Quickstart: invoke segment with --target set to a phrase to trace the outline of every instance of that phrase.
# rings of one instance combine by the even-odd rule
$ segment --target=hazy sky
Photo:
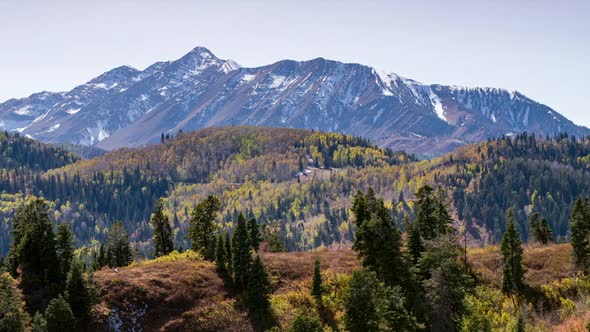
[[[475,86],[489,86],[515,89],[555,109],[579,124],[590,125],[590,0],[506,0],[459,0],[308,1],[252,0],[230,1],[74,0],[33,1],[29,0],[0,0],[0,101],[15,97],[22,97],[41,90],[59,91],[68,90],[116,66],[126,64],[141,69],[158,60],[176,59],[198,45],[207,47],[219,57],[233,59],[244,66],[257,66],[287,58],[303,60],[319,57],[366,64],[423,82]]]

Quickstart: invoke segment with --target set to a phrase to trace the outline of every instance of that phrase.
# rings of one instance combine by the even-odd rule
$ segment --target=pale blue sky
[[[459,0],[307,1],[244,1],[196,1],[108,0],[94,1],[72,0],[35,1],[27,0],[0,0],[0,101],[15,97],[22,97],[41,90],[59,91],[68,90],[116,66],[127,64],[141,69],[156,61],[178,58],[197,45],[204,46],[221,58],[230,58],[245,66],[263,65],[285,58],[303,60],[319,57],[365,64],[424,82],[473,86],[489,86],[515,89],[555,109],[579,124],[590,126],[589,86],[590,66],[590,1],[508,0]]]

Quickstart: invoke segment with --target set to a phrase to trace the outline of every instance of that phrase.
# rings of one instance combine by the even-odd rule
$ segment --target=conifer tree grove
[[[206,199],[198,204],[193,210],[191,214],[191,218],[188,233],[188,237],[191,241],[193,250],[201,252],[207,260],[214,260],[214,249],[215,239],[214,234],[216,226],[215,223],[216,216],[221,207],[221,202],[218,197],[209,195]]]
[[[523,287],[524,269],[522,262],[522,258],[523,250],[521,244],[520,236],[515,224],[514,215],[514,209],[509,209],[507,213],[507,227],[501,242],[501,251],[503,258],[503,278],[502,289],[505,294],[517,294],[522,291]]]
[[[571,237],[571,243],[573,251],[574,264],[578,270],[587,273],[590,269],[590,201],[586,198],[579,198],[576,202],[574,206],[570,223]]]
[[[311,295],[319,302],[317,303],[321,303],[322,299],[323,291],[323,287],[321,274],[320,267],[320,263],[319,259],[316,258],[314,266],[314,271],[312,281],[311,291]]]
[[[250,245],[249,236],[244,215],[241,212],[238,217],[238,222],[232,240],[232,271],[234,275],[234,282],[239,289],[244,289],[248,284],[248,276],[252,262],[252,258],[250,250]]]
[[[153,235],[152,240],[154,244],[154,256],[157,257],[163,256],[168,254],[174,250],[173,234],[169,218],[164,214],[163,209],[163,203],[162,199],[159,199],[155,206],[155,210],[151,217],[151,222],[153,229]]]

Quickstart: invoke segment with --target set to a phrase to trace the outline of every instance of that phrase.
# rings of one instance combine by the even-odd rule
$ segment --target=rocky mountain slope
[[[579,136],[590,134],[590,130],[576,125],[552,109],[517,92],[491,88],[469,88],[424,84],[393,74],[384,73],[365,65],[344,63],[319,58],[301,62],[286,60],[256,68],[242,68],[234,61],[220,59],[204,47],[198,47],[178,60],[156,63],[142,71],[126,66],[116,68],[68,92],[55,93],[45,92],[34,94],[27,98],[10,100],[0,104],[0,129],[18,132],[46,142],[91,145],[108,150],[126,146],[141,146],[159,141],[161,132],[175,134],[180,130],[190,131],[206,127],[238,124],[315,129],[363,136],[383,146],[425,154],[447,152],[467,143],[525,131],[546,135],[564,132]]]

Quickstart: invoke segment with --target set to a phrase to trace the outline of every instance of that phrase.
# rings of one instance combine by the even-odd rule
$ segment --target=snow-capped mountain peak
[[[269,126],[283,126],[335,131],[364,136],[382,145],[422,153],[444,152],[466,143],[523,131],[550,135],[565,131],[578,136],[590,134],[587,128],[577,126],[550,108],[534,101],[515,91],[492,88],[474,88],[425,84],[391,73],[387,73],[364,65],[343,63],[319,58],[307,61],[285,60],[261,67],[243,68],[234,61],[221,59],[204,47],[197,47],[178,60],[158,62],[141,71],[128,66],[115,68],[67,92],[57,93],[44,92],[0,104],[0,129],[18,131],[42,141],[94,145],[107,149],[148,144],[158,141],[161,132],[187,131],[209,126],[242,124]]]

